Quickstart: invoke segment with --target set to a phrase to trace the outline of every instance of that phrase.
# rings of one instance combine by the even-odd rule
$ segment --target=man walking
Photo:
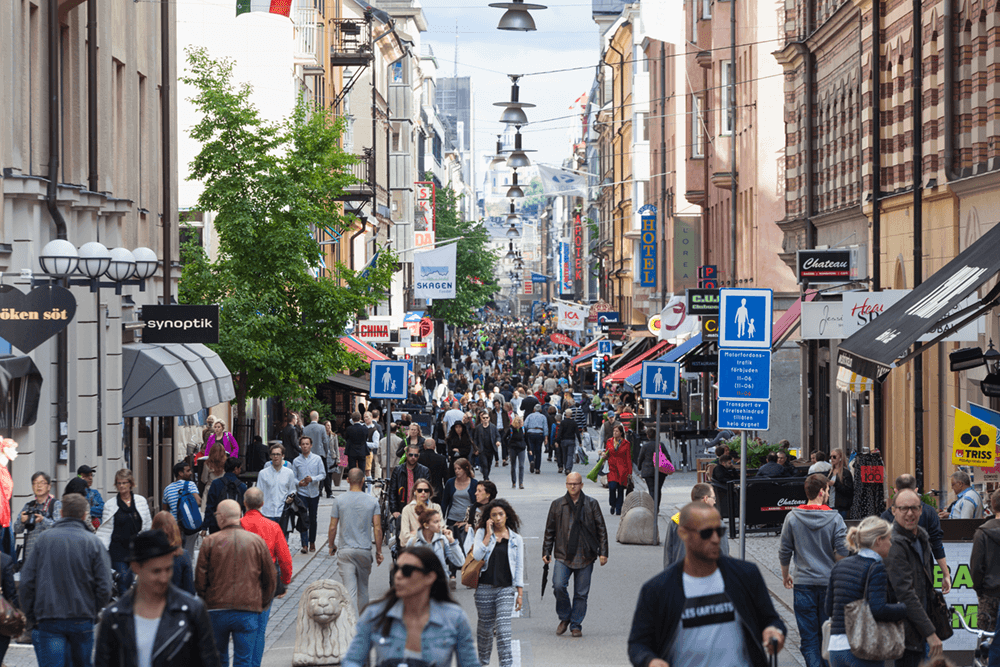
[[[373,496],[364,491],[364,475],[361,469],[351,469],[348,474],[349,491],[338,496],[333,505],[328,535],[329,555],[337,555],[338,570],[342,581],[346,587],[358,613],[367,606],[369,599],[368,584],[372,566],[372,536],[374,532],[375,559],[378,566],[382,564],[382,529],[378,503]],[[341,528],[341,546],[337,546],[337,528]]]
[[[556,602],[556,609],[560,622],[555,633],[562,636],[569,627],[573,637],[582,637],[582,623],[585,616],[594,560],[599,560],[602,567],[608,562],[608,536],[599,502],[582,493],[582,476],[577,471],[566,476],[567,494],[551,503],[547,517],[543,545],[543,563],[548,564],[555,558],[552,587]],[[574,576],[574,596],[571,604],[568,592],[570,575]]]
[[[90,509],[87,499],[79,494],[68,494],[62,498],[61,519],[37,537],[20,573],[19,595],[21,608],[33,630],[32,639],[39,667],[91,667],[94,641],[94,625],[101,610],[110,599],[112,587],[110,558],[108,552],[86,524]]]
[[[309,520],[307,530],[301,532],[301,553],[314,552],[317,531],[318,513],[318,506],[320,498],[319,485],[325,475],[324,466],[319,456],[312,453],[312,440],[304,434],[299,441],[301,453],[293,462],[293,470],[299,487],[297,491],[299,497],[308,509]]]
[[[280,526],[263,516],[260,512],[263,502],[263,494],[258,487],[252,487],[243,495],[247,511],[240,522],[243,529],[260,536],[266,544],[276,568],[276,580],[285,587],[290,584],[293,571],[292,557]],[[268,604],[259,615],[257,631],[254,645],[252,665],[256,666],[261,664],[264,649],[266,628],[272,606]],[[280,598],[284,596],[283,592],[274,597]]]
[[[179,498],[182,492],[192,494],[198,505],[201,506],[201,500],[197,486],[192,480],[193,473],[190,464],[186,460],[174,463],[173,470],[174,481],[165,487],[163,494],[163,502],[167,509],[174,517],[180,527],[182,526],[178,512],[179,506]],[[182,527],[183,543],[184,549],[190,559],[194,560],[194,551],[198,533],[186,534]]]
[[[325,491],[328,498],[332,495],[330,470],[327,465],[328,454],[330,443],[325,427],[319,420],[319,414],[316,410],[309,413],[310,423],[303,428],[303,436],[310,438],[313,444],[312,453],[320,458],[323,468],[324,476],[320,484],[321,490]]]
[[[524,420],[524,428],[528,443],[529,461],[529,468],[531,473],[540,473],[540,464],[543,446],[547,441],[548,421],[543,412],[542,404],[535,403],[531,413]]]
[[[664,550],[663,565],[664,569],[677,562],[684,560],[685,556],[685,544],[680,535],[680,512],[677,512],[668,522],[666,533],[664,539]],[[698,483],[693,486],[691,492],[691,501],[702,503],[715,509],[716,498],[712,485],[705,483]],[[729,556],[728,536],[724,531],[720,538],[720,547],[722,555]]]
[[[290,496],[294,495],[298,488],[294,473],[291,468],[285,466],[283,457],[284,449],[283,445],[276,443],[269,448],[270,465],[266,465],[259,473],[256,486],[262,493],[264,498],[261,513],[267,518],[280,525],[285,506],[291,502]]]
[[[784,645],[785,627],[775,610],[759,570],[755,564],[721,555],[719,540],[724,533],[719,512],[703,502],[691,502],[680,511],[679,533],[685,544],[685,557],[642,585],[628,641],[629,659],[634,667],[692,667],[708,665],[715,667],[767,667],[766,651],[775,655]]]
[[[935,657],[942,652],[942,641],[938,638],[935,627],[928,614],[929,602],[933,588],[931,551],[927,532],[918,525],[921,509],[920,499],[916,492],[905,489],[895,497],[893,512],[894,518],[891,547],[885,562],[885,567],[890,584],[897,600],[907,605],[907,617],[904,622],[904,637],[905,651],[903,656],[895,661],[895,667],[915,667],[921,663],[928,649],[931,657]]]
[[[446,457],[437,453],[435,439],[429,437],[424,439],[424,447],[418,460],[420,464],[425,466],[429,472],[429,480],[434,490],[434,496],[430,499],[440,505],[443,495],[445,481],[450,477],[448,461]]]
[[[824,667],[821,652],[822,623],[826,620],[826,594],[832,568],[835,562],[849,555],[846,543],[846,526],[840,514],[826,505],[829,497],[829,481],[824,475],[816,474],[806,478],[804,485],[808,503],[794,509],[785,517],[778,554],[785,588],[794,590],[793,607],[800,636],[800,649],[807,667]],[[794,580],[790,573],[789,566],[794,555],[796,570]]]
[[[217,648],[223,665],[229,666],[229,638],[233,639],[233,667],[251,667],[260,614],[270,603],[276,587],[276,571],[267,545],[261,537],[243,529],[240,523],[240,507],[235,501],[226,499],[219,504],[216,513],[221,530],[203,539],[196,568],[195,585],[198,594],[208,607]]]
[[[943,544],[943,532],[936,508],[921,501],[921,510],[918,525],[927,531],[933,556],[939,566],[942,576],[942,593],[947,595],[951,588],[951,579],[946,560],[946,556]],[[897,496],[905,489],[911,489],[919,494],[915,476],[904,472],[895,479],[893,490],[893,496]],[[894,521],[893,507],[889,507],[881,514],[881,518],[890,523]],[[981,608],[979,614],[984,613]]]
[[[242,507],[244,503],[244,495],[248,487],[239,479],[240,469],[240,459],[229,457],[224,464],[224,476],[213,481],[207,493],[204,523],[210,534],[220,531],[215,514],[220,501],[227,499],[235,500]]]
[[[370,440],[368,429],[362,422],[362,415],[356,410],[351,416],[351,425],[347,427],[344,434],[345,442],[345,451],[348,461],[348,470],[355,468],[365,469],[367,456],[370,452],[368,444]]]
[[[394,518],[398,518],[406,504],[412,500],[412,494],[415,481],[419,479],[429,479],[429,469],[419,463],[420,456],[422,449],[418,444],[407,444],[405,464],[394,468],[391,474],[389,492],[389,506]]]

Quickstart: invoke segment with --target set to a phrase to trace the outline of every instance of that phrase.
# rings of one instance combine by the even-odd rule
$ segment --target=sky
[[[569,154],[569,127],[580,122],[569,117],[574,100],[590,90],[600,52],[598,27],[591,18],[591,2],[583,0],[529,0],[549,8],[530,12],[538,30],[531,32],[502,31],[495,28],[505,10],[488,7],[490,0],[421,0],[429,30],[421,35],[421,41],[432,46],[442,76],[453,76],[455,71],[456,20],[458,35],[457,76],[471,76],[475,98],[476,151],[484,156],[495,153],[496,137],[504,128],[499,119],[503,109],[492,104],[509,100],[511,83],[507,74],[534,74],[520,79],[520,101],[536,104],[536,108],[526,110],[531,126],[522,128],[523,148],[539,151],[528,155],[533,161],[559,165]],[[581,68],[552,74],[540,73],[567,68]],[[479,160],[476,167],[485,168],[485,160]]]

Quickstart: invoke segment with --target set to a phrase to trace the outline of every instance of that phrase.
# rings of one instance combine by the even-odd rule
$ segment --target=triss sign
[[[953,465],[966,465],[991,468],[995,465],[997,434],[996,427],[961,410],[956,409],[953,442],[952,461]]]

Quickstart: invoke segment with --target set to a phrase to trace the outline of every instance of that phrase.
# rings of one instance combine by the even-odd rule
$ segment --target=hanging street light
[[[514,149],[507,158],[506,167],[513,169],[522,168],[531,166],[531,162],[525,152],[535,152],[522,150],[522,136],[520,132],[520,125],[517,125],[514,141]]]
[[[501,18],[497,28],[501,30],[520,31],[534,31],[536,28],[534,21],[528,10],[539,10],[546,9],[546,6],[526,3],[521,0],[512,0],[509,2],[489,3],[490,7],[503,9],[507,10]]]
[[[524,198],[524,192],[518,184],[518,175],[516,170],[514,170],[513,175],[512,183],[505,196],[508,198]]]
[[[528,119],[524,111],[527,108],[535,108],[534,104],[519,102],[519,90],[518,81],[521,75],[508,75],[512,81],[511,96],[510,101],[494,103],[494,106],[501,107],[505,107],[500,119],[501,123],[520,125],[524,125],[528,124]]]
[[[502,135],[497,135],[496,152],[488,166],[488,169],[492,170],[502,166],[506,165],[506,159],[503,155],[503,152],[501,140]]]
[[[512,239],[509,243],[508,251],[506,255],[505,254],[505,259],[510,260],[517,258],[513,247],[513,243]]]

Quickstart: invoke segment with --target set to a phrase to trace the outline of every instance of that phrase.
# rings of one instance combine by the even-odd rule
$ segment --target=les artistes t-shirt
[[[668,652],[667,661],[672,667],[743,667],[750,663],[739,620],[734,606],[726,592],[721,572],[717,570],[707,577],[694,577],[683,573],[683,583],[686,600],[675,638]]]

